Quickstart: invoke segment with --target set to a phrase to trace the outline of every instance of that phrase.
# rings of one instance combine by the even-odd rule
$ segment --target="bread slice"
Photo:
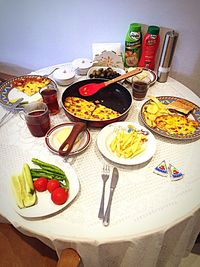
[[[172,109],[184,114],[185,115],[189,114],[189,112],[190,112],[194,109],[194,105],[190,102],[186,101],[188,100],[180,99],[178,99],[174,101],[167,105],[168,110],[169,109]]]

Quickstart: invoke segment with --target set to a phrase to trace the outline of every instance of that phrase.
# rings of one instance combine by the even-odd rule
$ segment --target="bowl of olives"
[[[94,78],[100,78],[109,79],[107,80],[113,79],[121,75],[126,73],[125,70],[121,69],[122,68],[108,67],[99,66],[95,66],[90,68],[87,74],[87,77],[91,79]]]

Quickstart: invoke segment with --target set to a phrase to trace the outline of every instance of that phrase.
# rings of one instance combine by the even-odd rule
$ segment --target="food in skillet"
[[[150,98],[151,100],[148,104],[144,106],[143,111],[144,117],[146,122],[150,127],[157,128],[166,132],[170,134],[187,135],[189,135],[193,134],[196,130],[198,128],[199,124],[198,122],[185,116],[184,114],[189,114],[192,110],[194,108],[189,102],[185,101],[173,101],[176,103],[165,104],[161,103],[156,97],[151,96]],[[175,113],[170,111],[175,111]]]
[[[12,86],[13,88],[17,88],[19,91],[23,92],[29,96],[31,96],[38,92],[39,92],[40,89],[44,87],[50,83],[50,81],[48,78],[44,77],[38,77],[31,76],[29,77],[23,77],[16,79],[12,82]]]
[[[119,113],[98,103],[97,104],[90,101],[87,101],[83,99],[76,97],[67,97],[64,102],[64,105],[67,111],[74,115],[74,116],[85,119],[102,121],[103,120],[111,119],[116,118],[121,115]]]
[[[128,158],[132,158],[141,153],[145,150],[145,144],[148,140],[148,136],[143,133],[142,131],[138,131],[133,125],[128,125],[128,130],[121,127],[118,127],[115,131],[115,135],[112,141],[109,146],[112,152],[118,157]]]

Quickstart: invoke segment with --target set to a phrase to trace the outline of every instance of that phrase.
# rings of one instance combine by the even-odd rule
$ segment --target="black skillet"
[[[102,89],[94,95],[87,97],[82,96],[79,92],[79,88],[84,85],[90,83],[100,83],[107,80],[103,79],[97,78],[93,79],[84,80],[77,82],[66,88],[62,95],[61,103],[66,115],[68,116],[70,120],[77,122],[84,122],[89,127],[103,127],[111,123],[124,120],[127,116],[132,104],[132,97],[130,93],[122,84],[116,83],[110,85]],[[99,121],[97,120],[90,120],[81,118],[76,116],[71,113],[65,108],[64,103],[65,99],[70,96],[73,97],[79,97],[86,100],[99,103],[120,113],[121,115],[117,118]]]
[[[103,127],[109,124],[114,122],[123,121],[127,117],[132,104],[132,97],[129,91],[122,85],[118,83],[115,83],[103,88],[95,94],[91,96],[87,97],[82,96],[79,92],[79,88],[84,85],[90,83],[100,83],[106,79],[95,78],[97,79],[93,79],[83,80],[75,83],[66,88],[62,95],[61,100],[62,107],[66,115],[71,121],[78,122],[74,127],[71,134],[65,141],[59,149],[59,153],[62,157],[68,155],[78,134],[82,131],[87,127]],[[101,121],[84,119],[76,116],[68,111],[64,106],[64,102],[67,97],[79,97],[88,101],[92,101],[92,102],[101,104],[118,112],[121,114],[118,118],[103,120]],[[67,146],[67,150],[62,150]]]

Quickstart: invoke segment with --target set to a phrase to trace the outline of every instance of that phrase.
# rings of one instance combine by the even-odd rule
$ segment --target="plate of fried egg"
[[[141,109],[140,117],[145,126],[154,132],[165,137],[180,140],[189,140],[196,139],[200,137],[200,107],[199,107],[190,101],[182,98],[170,96],[158,96],[160,97],[149,96],[150,99],[144,103]]]
[[[56,85],[54,81],[47,77],[38,75],[23,75],[25,76],[21,76],[13,78],[5,82],[0,85],[0,104],[6,108],[7,108],[11,107],[13,103],[17,101],[19,98],[23,98],[23,102],[19,104],[37,101],[41,99],[41,96],[39,92],[41,88],[43,88],[47,86],[56,87]],[[20,105],[14,109],[18,110],[22,108]]]

